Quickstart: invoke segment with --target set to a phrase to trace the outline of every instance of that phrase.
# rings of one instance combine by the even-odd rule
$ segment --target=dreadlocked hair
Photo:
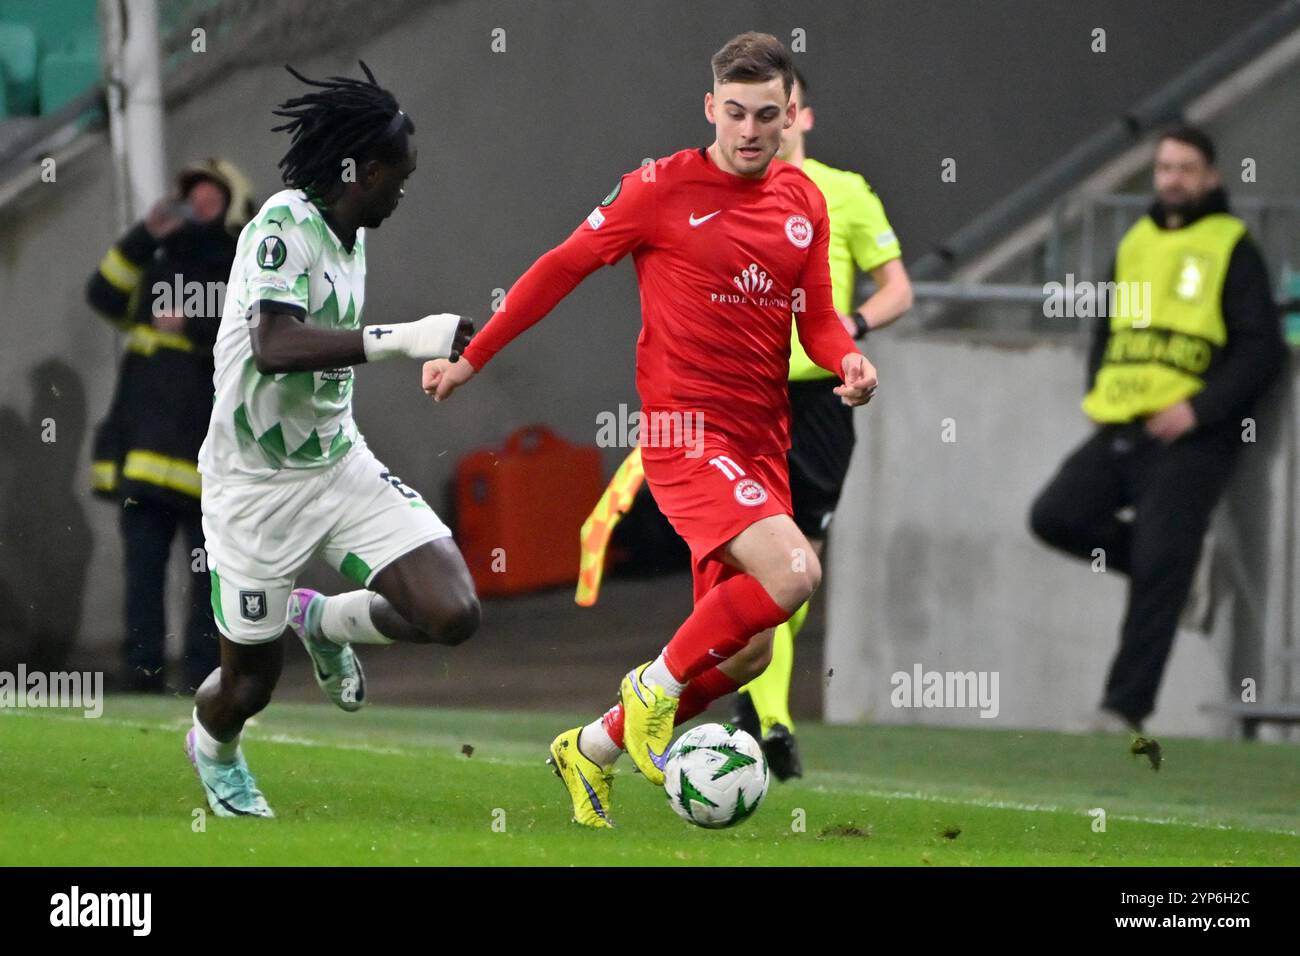
[[[287,100],[272,113],[290,120],[271,131],[288,131],[291,137],[291,147],[278,162],[286,187],[303,189],[315,198],[327,200],[341,181],[342,162],[349,157],[359,162],[372,157],[395,163],[404,153],[405,135],[415,132],[413,124],[408,117],[390,134],[390,127],[400,109],[392,93],[378,85],[372,72],[364,61],[358,61],[366,76],[365,80],[336,76],[323,81],[311,80],[286,64],[286,70],[301,82],[317,89]]]

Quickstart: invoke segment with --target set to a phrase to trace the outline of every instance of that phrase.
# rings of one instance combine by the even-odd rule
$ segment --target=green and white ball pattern
[[[698,726],[683,734],[672,747],[665,764],[665,791],[669,804],[679,816],[696,825],[707,828],[723,828],[742,822],[756,810],[768,790],[769,772],[766,759],[758,743],[751,735],[729,724],[710,723]]]

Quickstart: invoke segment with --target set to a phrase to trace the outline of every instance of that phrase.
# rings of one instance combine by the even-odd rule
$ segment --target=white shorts
[[[450,530],[417,493],[389,472],[361,440],[339,462],[321,469],[285,470],[267,479],[253,482],[203,482],[202,521],[211,578],[213,611],[219,631],[229,640],[242,644],[260,644],[278,639],[286,627],[288,598],[298,576],[313,557],[319,556],[360,587],[369,587],[375,575],[395,559],[426,542],[449,536]]]

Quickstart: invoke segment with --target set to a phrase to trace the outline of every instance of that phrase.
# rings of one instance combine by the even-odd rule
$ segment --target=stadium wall
[[[881,393],[876,402],[858,411],[859,441],[829,544],[826,719],[833,722],[904,723],[1081,730],[1096,712],[1123,615],[1127,578],[1049,551],[1028,532],[1029,506],[1065,458],[1092,430],[1079,408],[1084,376],[1084,349],[1067,339],[901,334],[873,339],[872,357],[881,370]],[[1300,607],[1293,571],[1300,566],[1296,506],[1300,499],[1300,472],[1293,465],[1300,426],[1300,369],[1293,362],[1289,392],[1284,381],[1259,411],[1255,445],[1247,445],[1212,527],[1214,617],[1210,634],[1180,631],[1149,729],[1157,733],[1220,735],[1232,731],[1231,721],[1213,709],[1241,696],[1241,679],[1254,678],[1261,702],[1294,694],[1294,645],[1286,626]],[[983,718],[972,708],[894,707],[895,673],[913,674],[918,664],[924,672],[998,672],[999,702],[996,717]]]

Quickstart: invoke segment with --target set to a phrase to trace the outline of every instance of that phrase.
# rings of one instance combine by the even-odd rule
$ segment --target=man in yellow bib
[[[779,158],[800,168],[819,187],[827,202],[830,226],[830,267],[834,303],[851,335],[858,339],[897,320],[912,305],[912,291],[897,239],[878,196],[859,174],[831,167],[805,156],[805,136],[815,125],[805,77],[796,69],[796,82],[790,95],[797,108],[795,124],[784,132]],[[791,404],[791,448],[788,454],[793,517],[819,557],[843,486],[855,440],[852,409],[843,405],[832,391],[839,379],[813,362],[792,333],[789,392]],[[761,675],[740,689],[736,722],[761,740],[773,773],[782,780],[803,775],[789,708],[789,694],[793,663],[793,642],[809,612],[807,603],[773,634],[771,662]],[[859,271],[870,274],[878,289],[854,310],[855,280]]]
[[[1200,555],[1205,529],[1250,429],[1246,417],[1282,367],[1285,349],[1265,263],[1241,220],[1229,213],[1210,138],[1195,127],[1181,126],[1165,132],[1157,143],[1154,168],[1155,205],[1121,240],[1115,257],[1108,315],[1098,322],[1090,355],[1090,387],[1082,409],[1099,427],[1066,461],[1032,507],[1031,528],[1047,544],[1128,575],[1130,583],[1126,613],[1094,730],[1137,730],[1154,709],[1157,691]],[[1119,514],[1132,507],[1131,521]]]

